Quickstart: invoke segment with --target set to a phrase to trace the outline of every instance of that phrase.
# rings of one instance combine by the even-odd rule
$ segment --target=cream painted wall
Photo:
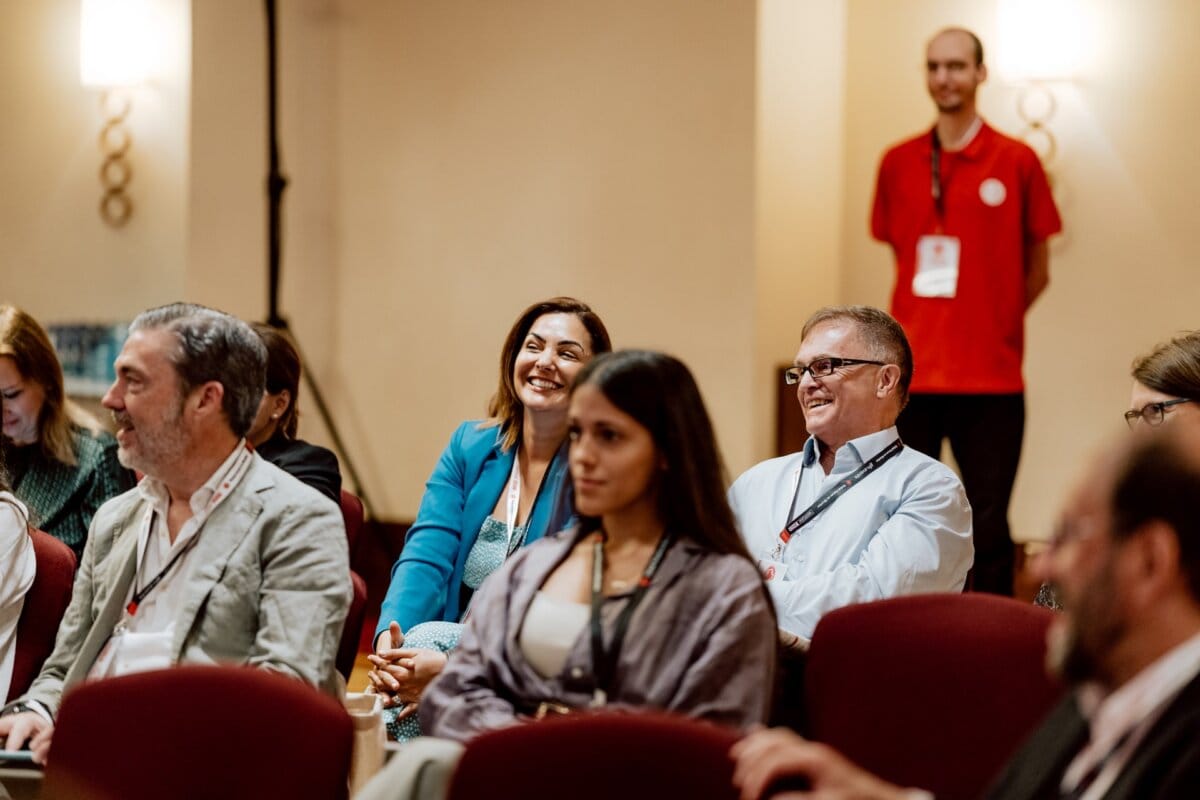
[[[755,335],[754,218],[755,4],[682,0],[569,4],[551,0],[402,2],[347,0],[338,24],[337,131],[338,362],[332,366],[331,393],[369,475],[375,503],[394,516],[413,514],[425,480],[456,422],[481,415],[495,385],[497,356],[503,336],[522,306],[559,292],[580,296],[600,311],[618,345],[664,348],[687,360],[698,376],[732,470],[743,468],[758,455],[752,445]]]
[[[1198,205],[1194,187],[1200,184],[1200,153],[1191,141],[1200,100],[1200,83],[1191,53],[1200,23],[1200,6],[1185,0],[1162,0],[1133,4],[1110,0],[1082,3],[1095,24],[1081,74],[1072,85],[1056,88],[1059,106],[1052,125],[1060,150],[1052,169],[1067,233],[1052,246],[1052,286],[1028,317],[1026,367],[1028,414],[1024,455],[1012,506],[1013,535],[1021,540],[1047,537],[1059,504],[1082,463],[1104,438],[1124,429],[1120,416],[1128,401],[1128,368],[1132,357],[1180,329],[1200,327],[1195,305],[1200,292]],[[886,146],[930,124],[934,115],[923,84],[923,46],[930,34],[946,24],[964,24],[978,31],[988,48],[995,44],[995,2],[850,0],[847,44],[843,301],[886,304],[891,282],[891,255],[885,247],[869,240],[867,222],[876,162]],[[1019,131],[1015,90],[994,75],[981,91],[983,115],[1004,131]]]
[[[161,24],[164,55],[151,84],[135,90],[128,124],[133,140],[131,152],[133,217],[121,230],[108,227],[97,213],[102,193],[98,173],[102,160],[97,139],[101,125],[98,91],[82,88],[79,79],[79,0],[14,0],[0,5],[0,105],[10,110],[0,130],[0,235],[0,301],[22,306],[43,322],[127,319],[143,308],[179,297],[183,290],[187,145],[189,33],[188,0],[155,0],[152,7]]]
[[[791,362],[799,345],[799,332],[806,317],[820,307],[839,302],[842,267],[842,234],[844,147],[844,76],[847,6],[845,0],[760,0],[758,26],[758,102],[756,132],[756,230],[757,234],[755,386],[761,388],[753,408],[755,459],[775,455],[776,365]]]
[[[248,319],[263,320],[267,316],[266,105],[266,20],[262,4],[243,0],[207,0],[193,4],[192,111],[186,289],[187,299],[215,306]],[[291,0],[278,4],[278,106],[282,171],[289,181],[284,197],[284,223],[279,308],[297,339],[308,367],[324,392],[336,357],[335,299],[338,294],[335,221],[337,205],[334,79],[337,73],[336,33],[338,19],[335,0]],[[301,387],[301,435],[329,447],[331,441],[307,389]]]

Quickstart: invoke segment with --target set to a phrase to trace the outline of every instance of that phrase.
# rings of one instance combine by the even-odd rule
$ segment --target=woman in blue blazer
[[[373,690],[387,695],[387,704],[401,708],[400,720],[412,713],[425,685],[442,670],[446,652],[457,643],[460,622],[483,579],[518,548],[565,526],[570,512],[565,454],[569,392],[574,376],[594,355],[612,350],[603,321],[585,304],[572,298],[560,297],[531,305],[520,315],[506,338],[501,354],[499,388],[490,402],[488,419],[462,423],[456,430],[434,469],[382,605],[370,676]]]

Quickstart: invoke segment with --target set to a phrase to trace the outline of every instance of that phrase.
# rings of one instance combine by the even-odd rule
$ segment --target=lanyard
[[[931,133],[931,192],[938,220],[939,227],[945,218],[945,206],[943,192],[944,187],[941,176],[941,161],[942,147],[935,127]]]
[[[931,132],[931,192],[936,211],[939,228],[944,223],[945,213],[945,185],[941,172],[941,161],[943,148],[935,125]],[[982,125],[982,118],[976,116],[968,130],[959,141],[960,146],[964,146],[974,139]]]
[[[603,603],[603,582],[604,562],[603,547],[605,536],[601,533],[596,535],[593,551],[593,568],[591,606],[591,647],[595,682],[592,707],[603,707],[607,702],[606,688],[611,687],[619,656],[632,614],[645,595],[655,574],[672,542],[672,536],[664,533],[646,566],[636,588],[617,618],[614,633],[608,649],[604,646],[601,619],[601,610]]]
[[[904,446],[898,437],[883,450],[867,461],[848,477],[831,487],[814,501],[810,506],[788,522],[779,535],[779,541],[772,555],[772,559],[777,560],[781,557],[784,549],[792,536],[830,506],[851,488],[900,452]],[[798,494],[800,483],[799,478],[795,489]]]
[[[131,617],[135,615],[141,602],[164,578],[184,555],[188,553],[200,539],[197,532],[188,542],[148,584],[139,590],[135,587],[133,597],[126,607],[126,611]]]
[[[242,448],[238,454],[201,512],[194,518],[198,526],[202,526],[211,514],[241,481],[249,470],[253,462],[253,456],[249,450]],[[137,577],[135,572],[134,592],[131,600],[125,608],[130,618],[135,615],[142,601],[153,591],[172,569],[196,544],[201,536],[198,529],[186,544],[172,557],[164,568],[141,589],[137,589]],[[146,524],[149,534],[153,532],[154,508],[149,508],[146,518]],[[151,545],[148,535],[146,545],[147,550]]]
[[[506,508],[506,540],[508,547],[507,552],[512,553],[513,534],[518,513],[522,487],[519,463],[519,452],[515,452],[508,486]]]

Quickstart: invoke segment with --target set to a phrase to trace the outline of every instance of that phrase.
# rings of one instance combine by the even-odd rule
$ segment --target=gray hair
[[[913,372],[913,360],[912,351],[903,329],[893,317],[878,308],[860,305],[823,307],[817,311],[805,322],[802,332],[802,340],[807,338],[812,329],[823,323],[845,320],[853,321],[875,359],[898,365],[900,369],[899,398],[902,409],[907,403]]]
[[[219,382],[224,389],[222,407],[232,432],[239,437],[247,434],[253,422],[264,393],[267,355],[266,349],[260,338],[248,324],[226,313],[197,304],[174,303],[142,312],[131,324],[129,332],[146,329],[164,329],[174,334],[178,348],[169,357],[179,376],[182,393],[186,395],[196,387],[210,381]]]

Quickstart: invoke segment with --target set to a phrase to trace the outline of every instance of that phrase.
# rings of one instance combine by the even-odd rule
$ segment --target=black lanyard
[[[941,173],[941,162],[942,148],[936,127],[931,131],[931,192],[938,219],[939,225],[944,221],[945,213],[944,188]]]
[[[201,537],[198,531],[189,541],[145,587],[139,590],[136,587],[136,572],[135,576],[135,589],[132,600],[126,606],[127,613],[131,616],[135,615],[140,604],[163,579],[183,556],[191,550]],[[148,541],[147,546],[151,545]]]
[[[848,477],[840,481],[824,493],[806,509],[787,523],[779,535],[781,543],[780,553],[792,536],[830,506],[847,491],[892,458],[900,453],[904,446],[898,437],[882,451],[867,461]],[[798,478],[796,491],[798,494],[800,481]]]
[[[592,705],[596,707],[605,705],[607,701],[607,689],[611,688],[619,656],[632,614],[645,595],[655,574],[672,542],[671,534],[664,533],[646,566],[636,588],[617,618],[614,632],[609,649],[604,647],[601,612],[604,599],[603,590],[604,557],[603,552],[604,538],[602,534],[596,536],[593,551],[593,571],[591,605],[591,645],[595,685]]]

